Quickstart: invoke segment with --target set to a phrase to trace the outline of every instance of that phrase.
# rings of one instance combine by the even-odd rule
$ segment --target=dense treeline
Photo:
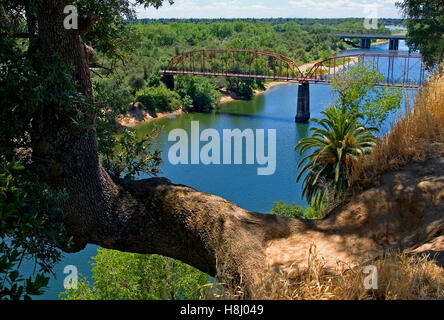
[[[239,21],[257,23],[268,23],[273,25],[277,25],[289,22],[295,22],[303,26],[309,26],[317,24],[331,25],[332,26],[347,23],[362,23],[362,18],[263,18],[259,19],[255,18],[237,18],[229,19],[231,18],[213,19],[190,18],[188,19],[162,18],[160,19],[139,19],[139,22],[146,24],[148,23],[157,22],[165,24],[176,22],[203,23],[226,22],[235,22]],[[392,18],[379,18],[380,25],[403,25],[406,19]],[[374,30],[361,30],[364,32],[374,32]]]
[[[265,50],[282,54],[291,58],[298,64],[306,63],[329,57],[351,46],[333,35],[340,32],[369,32],[390,33],[381,22],[378,30],[366,30],[361,19],[271,19],[201,20],[189,19],[185,20],[169,19],[160,20],[143,20],[126,24],[125,32],[128,34],[126,48],[119,56],[124,63],[119,63],[104,56],[97,58],[96,64],[100,66],[110,66],[118,72],[111,77],[105,77],[104,81],[115,81],[117,75],[119,83],[124,84],[135,99],[149,112],[176,110],[181,105],[191,111],[201,111],[215,106],[219,99],[218,89],[225,88],[239,96],[247,98],[251,97],[255,89],[263,89],[263,83],[259,81],[250,81],[231,79],[180,79],[176,94],[162,88],[159,71],[173,57],[187,51],[214,48]]]

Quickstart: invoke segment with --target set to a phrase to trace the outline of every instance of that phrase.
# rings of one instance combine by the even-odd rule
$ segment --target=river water
[[[269,212],[276,201],[282,200],[287,203],[296,203],[303,206],[307,205],[306,201],[301,198],[302,190],[302,183],[296,183],[297,171],[297,165],[301,157],[294,149],[299,140],[309,135],[312,124],[295,124],[298,84],[283,84],[272,88],[263,94],[255,97],[249,101],[235,101],[223,105],[218,112],[206,114],[189,114],[180,116],[174,119],[162,119],[155,124],[164,127],[154,145],[163,152],[162,177],[166,177],[176,183],[190,186],[200,191],[218,195],[249,210],[260,212]],[[208,128],[216,129],[222,135],[223,129],[276,129],[276,149],[277,159],[275,175],[269,176],[257,176],[257,165],[171,165],[168,160],[168,150],[175,142],[168,142],[168,134],[171,130],[179,128],[184,129],[190,134],[191,121],[199,121],[201,130]],[[80,274],[91,277],[91,267],[89,263],[97,251],[97,246],[89,245],[84,251],[74,254],[65,254],[62,260],[55,268],[55,275],[51,278],[49,286],[45,294],[34,299],[58,299],[58,294],[63,291],[64,267],[68,265],[73,265],[77,267]],[[336,99],[327,84],[310,84],[311,118],[319,118],[322,110],[332,105]],[[357,54],[362,52],[381,53],[389,53],[387,44],[373,47],[369,50],[358,49],[344,51],[341,55]],[[153,123],[137,128],[138,134],[143,134],[152,129]],[[408,49],[402,40],[398,54],[405,54]],[[414,96],[414,90],[409,90],[409,95]],[[389,129],[389,121],[384,129]]]

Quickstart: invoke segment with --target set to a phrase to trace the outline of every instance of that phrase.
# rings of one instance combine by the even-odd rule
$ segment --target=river
[[[274,87],[248,101],[234,101],[223,105],[218,112],[203,114],[186,114],[173,119],[163,119],[156,121],[155,125],[161,125],[163,129],[156,141],[154,146],[163,151],[162,177],[166,177],[176,183],[188,185],[201,191],[218,195],[235,203],[246,209],[259,212],[269,212],[276,201],[282,200],[287,203],[296,203],[303,206],[307,205],[306,201],[301,198],[302,190],[302,183],[296,183],[297,171],[297,165],[301,157],[294,149],[299,140],[309,135],[311,124],[295,124],[294,120],[296,111],[298,84],[283,84]],[[168,133],[173,129],[182,128],[190,132],[191,121],[199,121],[201,130],[208,128],[212,128],[222,133],[222,129],[276,129],[277,135],[277,163],[275,175],[269,176],[257,176],[257,165],[187,165],[173,166],[168,161],[168,150],[174,142],[168,142]],[[58,294],[63,291],[64,267],[68,265],[73,265],[77,267],[80,274],[91,277],[91,267],[89,263],[97,251],[97,246],[89,245],[81,252],[73,254],[65,254],[62,260],[55,268],[55,276],[51,277],[49,286],[44,295],[34,299],[58,299]],[[334,103],[336,97],[331,93],[330,86],[323,84],[310,84],[311,104],[311,118],[319,118],[322,110]],[[341,55],[357,54],[362,52],[381,53],[388,53],[388,44],[375,46],[368,50],[357,49],[344,51]],[[139,135],[148,132],[154,124],[150,124],[137,128]],[[400,41],[399,54],[405,54],[408,50],[404,41]],[[413,96],[415,90],[409,90],[409,95]],[[390,127],[388,122],[385,131]]]

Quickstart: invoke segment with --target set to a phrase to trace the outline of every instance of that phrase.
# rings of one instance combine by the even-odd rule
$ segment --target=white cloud
[[[387,17],[400,17],[399,10],[395,7],[395,3],[400,0],[225,0],[176,0],[172,7],[167,4],[157,10],[152,8],[148,9],[139,8],[139,12],[138,16],[141,18],[266,18],[277,17],[326,18],[357,17],[366,17],[365,8],[371,5],[378,8],[378,17],[382,18]]]

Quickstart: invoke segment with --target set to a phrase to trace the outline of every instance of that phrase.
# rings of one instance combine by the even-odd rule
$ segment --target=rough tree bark
[[[73,123],[71,113],[63,106],[47,105],[34,117],[32,125],[33,159],[43,179],[56,189],[67,191],[71,197],[62,204],[63,222],[75,237],[76,245],[73,250],[79,250],[89,243],[112,249],[136,253],[159,254],[178,259],[212,275],[216,275],[218,267],[237,282],[242,278],[243,284],[250,285],[260,281],[261,274],[270,268],[282,268],[291,264],[304,265],[310,244],[315,241],[321,254],[327,258],[329,266],[333,266],[337,258],[347,261],[374,257],[388,248],[412,247],[426,242],[442,231],[443,219],[437,212],[443,208],[442,196],[438,202],[430,204],[420,192],[413,193],[417,199],[411,203],[412,208],[423,205],[427,207],[429,213],[420,213],[421,209],[412,209],[404,214],[397,211],[385,202],[374,212],[349,208],[338,210],[323,221],[305,221],[249,212],[219,197],[202,193],[185,186],[176,185],[165,179],[151,179],[140,181],[127,181],[112,179],[100,165],[93,115],[84,110],[84,121],[89,125],[81,127]],[[38,30],[38,48],[50,62],[55,53],[60,54],[68,65],[74,66],[74,78],[79,85],[78,89],[87,99],[92,100],[91,80],[85,47],[78,33],[63,28],[63,8],[70,4],[70,0],[48,0],[40,2],[37,10]],[[393,196],[388,189],[378,195],[384,200]],[[413,212],[414,224],[403,222],[410,221],[409,212]],[[363,207],[371,208],[371,204],[364,201]],[[436,164],[442,170],[443,162]]]

